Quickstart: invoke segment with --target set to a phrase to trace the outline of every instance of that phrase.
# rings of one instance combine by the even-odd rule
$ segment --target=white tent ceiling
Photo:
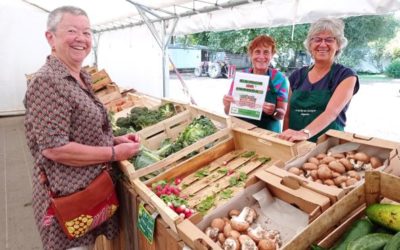
[[[146,11],[151,22],[156,22],[162,20],[169,20],[180,17],[175,30],[175,34],[187,34],[205,31],[217,31],[248,28],[271,27],[311,22],[321,17],[341,17],[361,15],[371,15],[391,13],[400,9],[400,0],[292,0],[173,0],[67,0],[22,0],[49,11],[63,5],[72,5],[80,7],[87,11],[95,31],[110,30],[143,24],[143,21],[135,6],[142,6],[142,10]]]

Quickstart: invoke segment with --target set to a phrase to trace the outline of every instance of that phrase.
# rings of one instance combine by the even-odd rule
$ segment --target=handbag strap
[[[47,177],[47,175],[44,168],[40,166],[39,167],[39,171],[40,169],[39,176],[39,183],[43,185],[47,191],[49,195],[51,198],[55,198],[56,197],[53,191],[51,190],[49,181]],[[102,167],[102,171],[106,171],[109,172],[109,169],[107,168],[107,164]]]

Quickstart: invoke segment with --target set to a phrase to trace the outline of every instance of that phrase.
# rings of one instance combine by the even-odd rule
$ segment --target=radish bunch
[[[181,197],[180,194],[181,190],[177,186],[182,180],[178,178],[173,181],[173,182],[169,183],[164,180],[152,184],[152,189],[156,194],[159,197],[174,211],[183,219],[189,218],[195,211],[187,206],[187,201],[185,197]]]

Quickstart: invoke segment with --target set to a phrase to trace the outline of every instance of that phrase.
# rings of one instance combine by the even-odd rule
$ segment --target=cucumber
[[[347,245],[352,241],[370,233],[374,231],[374,225],[367,219],[360,219],[353,223],[352,227],[344,233],[344,234],[340,239],[337,245],[330,249],[333,250],[346,250]]]
[[[395,234],[389,242],[385,245],[384,250],[396,250],[400,249],[400,232],[399,232]]]
[[[383,248],[393,237],[393,235],[381,233],[373,233],[361,237],[361,238],[355,240],[350,242],[346,250],[378,250]]]
[[[373,204],[369,206],[368,206],[366,210],[366,214],[369,219],[373,222],[375,223],[396,231],[400,231],[400,205],[390,204]]]

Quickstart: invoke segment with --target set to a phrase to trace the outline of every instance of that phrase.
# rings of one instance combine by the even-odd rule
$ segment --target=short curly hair
[[[347,39],[344,35],[344,23],[343,21],[339,19],[327,18],[322,18],[311,24],[306,40],[304,41],[304,45],[308,52],[311,54],[311,46],[312,38],[316,35],[322,32],[327,31],[331,33],[335,38],[338,44],[339,49],[338,50],[335,55],[335,57],[337,57],[341,54],[343,50],[347,45]]]
[[[251,57],[251,55],[255,48],[262,46],[269,47],[270,45],[273,54],[277,53],[276,52],[276,47],[275,40],[271,37],[267,35],[259,35],[251,41],[248,47],[248,53]]]
[[[67,13],[78,16],[82,15],[88,17],[87,13],[83,10],[80,8],[72,6],[63,6],[58,8],[57,8],[50,12],[48,18],[47,23],[47,27],[48,31],[50,31],[55,32],[58,25],[61,21],[62,18],[65,13]]]

